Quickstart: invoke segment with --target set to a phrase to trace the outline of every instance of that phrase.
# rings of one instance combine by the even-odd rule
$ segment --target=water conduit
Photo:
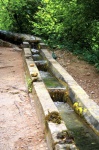
[[[33,99],[35,100],[35,104],[39,120],[42,126],[43,131],[44,131],[48,146],[49,150],[99,150],[99,106],[91,99],[89,97],[86,93],[77,83],[67,71],[54,59],[53,59],[51,54],[48,50],[46,45],[42,42],[40,38],[33,36],[24,34],[20,34],[3,31],[0,30],[0,36],[5,40],[15,43],[20,44],[23,42],[23,54],[26,77],[28,84],[29,91],[33,93]]]
[[[80,150],[98,150],[99,148],[99,118],[98,116],[99,108],[93,101],[89,99],[89,97],[86,93],[76,82],[60,65],[57,61],[53,59],[45,44],[41,42],[40,44],[41,40],[36,41],[34,40],[31,42],[27,41],[23,42],[24,47],[23,50],[25,63],[26,71],[27,76],[31,79],[33,83],[33,87],[32,91],[33,93],[33,97],[35,94],[35,103],[37,110],[38,115],[44,131],[45,131],[45,134],[49,149],[52,150],[64,150],[68,149],[73,150],[79,149]],[[94,103],[94,108],[93,106]]]

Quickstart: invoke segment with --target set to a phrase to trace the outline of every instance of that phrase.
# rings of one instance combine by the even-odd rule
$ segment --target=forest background
[[[55,47],[64,50],[62,49],[67,49],[77,55],[79,55],[79,58],[82,58],[92,64],[94,64],[98,71],[99,71],[99,0],[14,0],[0,0],[0,30],[5,30],[19,33],[32,34],[43,38],[44,42],[46,42],[49,46],[53,48]]]

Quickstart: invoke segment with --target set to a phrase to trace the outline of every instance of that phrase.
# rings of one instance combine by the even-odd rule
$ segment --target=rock
[[[40,148],[43,148],[43,145],[40,145]]]
[[[89,71],[86,75],[89,76],[90,76],[90,75]]]
[[[30,64],[30,67],[34,67],[34,64]]]
[[[91,94],[95,94],[94,90],[93,92],[92,90]]]
[[[33,77],[37,77],[38,75],[38,73],[32,73],[31,76]]]
[[[90,83],[92,81],[89,80],[86,82]]]

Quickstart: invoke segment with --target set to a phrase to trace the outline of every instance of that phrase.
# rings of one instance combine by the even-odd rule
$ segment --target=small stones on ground
[[[29,145],[28,150],[33,150],[33,148],[34,147],[30,146]]]
[[[40,148],[43,148],[43,145],[40,145]]]
[[[95,94],[94,90],[93,92],[92,90],[91,94]]]
[[[85,69],[88,69],[87,65],[86,67],[85,65]]]
[[[92,81],[89,80],[86,82],[90,83]]]
[[[70,65],[69,61],[68,63],[67,61],[67,65]]]
[[[88,71],[86,75],[89,76],[90,76],[90,73]]]

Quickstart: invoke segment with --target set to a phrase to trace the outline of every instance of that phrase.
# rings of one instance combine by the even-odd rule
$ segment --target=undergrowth
[[[43,39],[43,40],[51,49],[52,50],[58,49],[62,50],[71,51],[73,54],[78,56],[78,59],[83,60],[89,63],[90,64],[94,65],[98,73],[99,71],[99,56],[98,51],[95,53],[91,51],[89,50],[91,49],[82,48],[78,45],[80,44],[74,44],[70,42],[69,44],[69,42],[65,42],[65,44],[64,45],[54,40],[55,41],[50,40],[52,39],[46,40]]]
[[[31,79],[28,77],[26,77],[26,80],[28,88],[28,92],[31,93],[32,93],[32,83],[33,83],[32,79]]]

